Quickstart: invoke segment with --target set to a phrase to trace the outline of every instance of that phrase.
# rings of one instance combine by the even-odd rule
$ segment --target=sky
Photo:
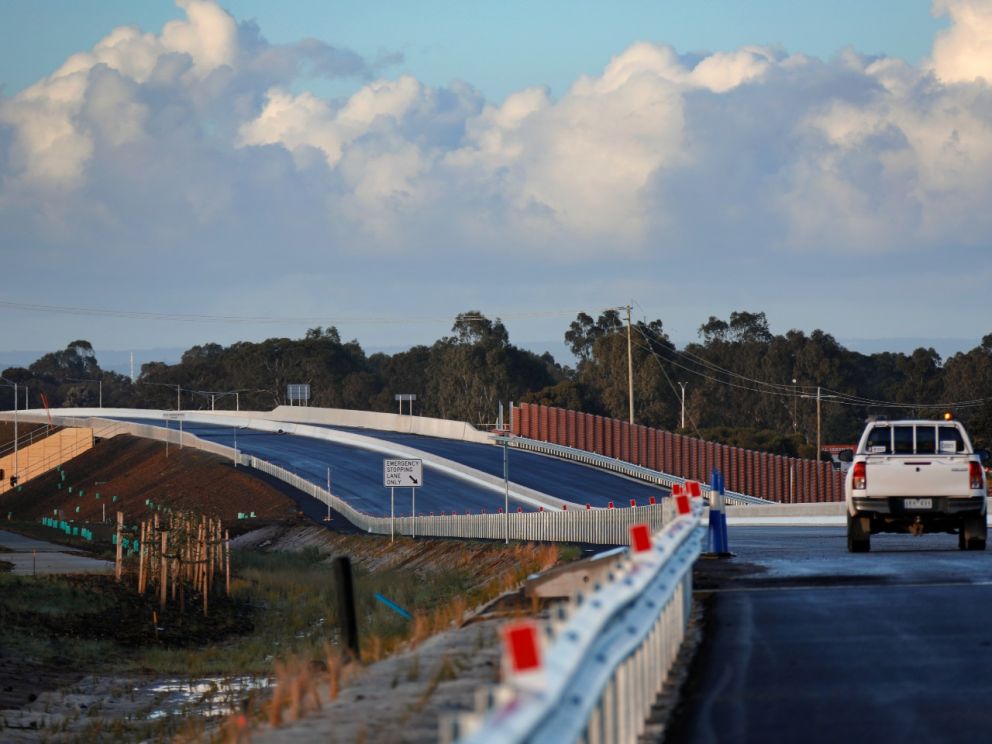
[[[54,350],[82,337],[99,349],[174,347],[302,335],[308,327],[333,325],[367,347],[402,348],[447,334],[455,314],[472,309],[504,320],[518,345],[558,342],[576,314],[632,303],[635,317],[661,320],[672,339],[685,344],[711,315],[726,318],[735,310],[765,311],[773,331],[824,329],[840,339],[945,339],[968,349],[991,331],[992,182],[992,0],[783,2],[711,0],[655,2],[316,2],[109,0],[6,0],[0,4],[0,267],[0,350]]]

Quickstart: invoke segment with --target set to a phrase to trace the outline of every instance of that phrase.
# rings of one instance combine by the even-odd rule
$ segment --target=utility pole
[[[817,395],[816,399],[817,403],[817,445],[815,458],[816,462],[820,462],[821,442],[821,387],[817,386]]]
[[[685,390],[686,382],[680,382],[678,383],[681,388],[681,429],[685,430]]]
[[[798,430],[797,415],[798,389],[797,384],[797,379],[793,377],[792,382],[794,386],[794,395],[793,418],[793,428],[795,434]]]
[[[627,346],[628,368],[629,415],[629,424],[634,425],[634,395],[633,382],[632,359],[631,319],[631,314],[632,306],[628,304],[624,308],[627,314]]]

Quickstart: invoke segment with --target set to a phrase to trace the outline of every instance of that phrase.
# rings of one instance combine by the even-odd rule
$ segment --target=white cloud
[[[181,0],[185,16],[155,34],[128,27],[113,30],[90,51],[73,55],[53,74],[0,104],[0,216],[26,234],[74,224],[76,237],[100,250],[141,250],[133,246],[209,243],[211,255],[231,257],[269,239],[294,255],[483,254],[497,249],[567,266],[621,253],[658,267],[676,255],[706,250],[716,255],[917,252],[962,245],[988,245],[992,220],[985,206],[992,198],[992,91],[989,87],[991,16],[987,3],[943,0],[934,9],[949,14],[952,26],[936,38],[931,61],[919,67],[892,58],[865,58],[850,50],[828,62],[758,46],[687,57],[664,45],[639,42],[622,51],[597,75],[582,76],[557,100],[539,86],[520,91],[499,102],[487,102],[466,83],[433,88],[408,75],[375,78],[376,65],[315,40],[272,46],[252,24],[240,24],[213,1]],[[330,101],[298,87],[299,76],[314,73],[357,77],[364,83],[348,98]]]
[[[992,83],[992,5],[986,0],[933,0],[933,11],[935,15],[949,14],[952,23],[951,27],[938,33],[932,52],[932,66],[935,73],[940,79],[948,83],[970,82],[981,78],[987,83]]]

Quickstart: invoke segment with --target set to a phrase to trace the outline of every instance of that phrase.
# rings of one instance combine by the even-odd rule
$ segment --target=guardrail
[[[540,668],[518,673],[504,672],[504,684],[479,692],[476,711],[442,718],[439,739],[446,744],[456,740],[468,744],[508,744],[520,742],[634,742],[643,733],[650,710],[666,680],[678,654],[691,611],[692,565],[700,553],[704,531],[699,522],[704,508],[700,500],[694,500],[691,513],[676,518],[653,536],[653,546],[643,554],[624,553],[606,583],[553,609],[552,618],[544,627]]]
[[[688,479],[640,466],[626,461],[587,451],[539,440],[510,435],[507,439],[511,447],[531,451],[577,462],[608,470],[636,479],[645,481],[670,488],[675,485],[684,485]],[[760,498],[726,490],[724,494],[725,501],[733,505],[770,504],[779,503]],[[710,486],[702,484],[702,491],[708,497],[711,492]]]

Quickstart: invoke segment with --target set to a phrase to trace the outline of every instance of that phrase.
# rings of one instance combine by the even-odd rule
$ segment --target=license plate
[[[907,509],[932,509],[932,498],[908,498],[904,500],[904,507]]]

